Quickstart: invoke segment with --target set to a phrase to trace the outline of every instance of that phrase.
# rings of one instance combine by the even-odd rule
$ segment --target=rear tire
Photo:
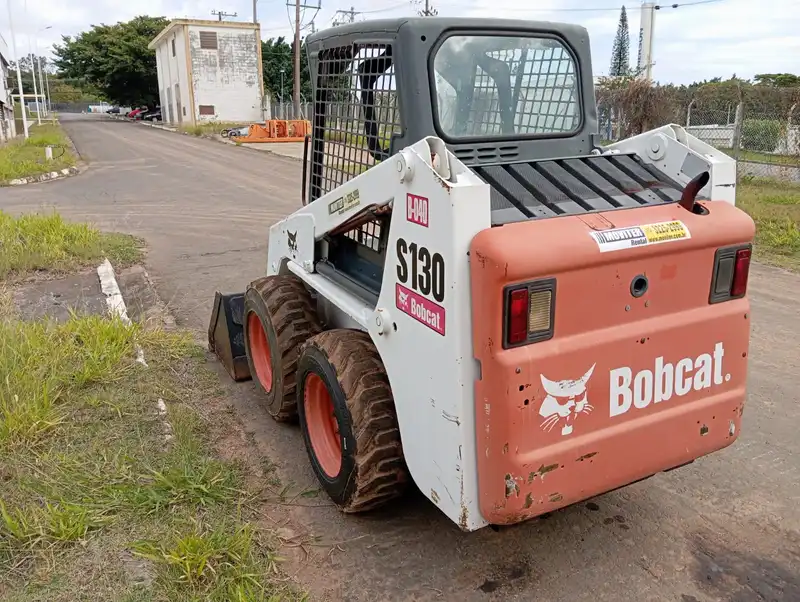
[[[251,283],[246,290],[244,302],[244,342],[251,375],[265,396],[264,405],[268,413],[277,421],[288,421],[297,418],[296,394],[297,390],[296,370],[301,346],[308,339],[321,331],[316,309],[310,294],[299,279],[291,275],[280,275],[261,278]]]
[[[409,479],[403,455],[399,429],[391,390],[386,372],[377,350],[366,332],[340,329],[323,332],[313,337],[303,346],[298,367],[298,411],[302,433],[313,470],[329,496],[344,513],[356,513],[372,510],[401,495]]]

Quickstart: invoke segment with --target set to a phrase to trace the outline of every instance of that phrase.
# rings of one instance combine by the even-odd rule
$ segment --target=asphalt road
[[[342,516],[322,500],[286,507],[294,535],[309,530],[325,542],[343,542],[338,546],[307,546],[312,558],[298,564],[297,549],[287,550],[294,571],[320,600],[457,600],[661,602],[795,602],[800,600],[800,325],[800,278],[782,271],[754,265],[750,287],[753,321],[749,390],[742,435],[732,447],[677,470],[519,526],[464,535],[416,492],[388,510],[366,517]],[[66,217],[143,236],[149,243],[148,269],[164,301],[169,304],[179,324],[204,333],[215,290],[238,291],[265,269],[268,225],[298,207],[300,166],[297,161],[99,117],[64,117],[64,124],[91,168],[84,174],[64,181],[0,190],[0,209],[18,212],[54,206]],[[252,384],[224,385],[256,452],[275,462],[283,479],[301,488],[316,488],[298,428],[275,424],[261,412]]]

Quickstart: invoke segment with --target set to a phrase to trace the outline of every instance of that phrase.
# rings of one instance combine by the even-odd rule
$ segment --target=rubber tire
[[[263,404],[271,417],[280,422],[297,420],[297,386],[296,374],[301,345],[322,330],[319,321],[314,301],[300,279],[292,275],[278,275],[261,278],[249,284],[244,297],[244,341],[250,372],[255,382],[264,395]],[[247,325],[251,312],[257,315],[266,334],[270,349],[272,373],[272,387],[268,392],[257,377],[252,357]]]
[[[312,468],[326,492],[340,510],[346,513],[358,513],[375,509],[402,495],[409,481],[392,394],[387,375],[379,354],[368,334],[357,330],[338,329],[324,332],[311,338],[304,344],[297,371],[298,387],[298,411],[301,429]],[[339,474],[334,478],[329,477],[321,467],[315,455],[307,427],[304,403],[306,376],[312,372],[322,379],[332,400],[342,442],[342,460]]]

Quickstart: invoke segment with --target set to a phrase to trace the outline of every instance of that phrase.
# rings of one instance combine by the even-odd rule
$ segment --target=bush
[[[784,123],[782,121],[773,119],[745,119],[742,125],[742,132],[741,147],[746,150],[757,151],[771,153],[775,152],[781,138],[785,133]]]

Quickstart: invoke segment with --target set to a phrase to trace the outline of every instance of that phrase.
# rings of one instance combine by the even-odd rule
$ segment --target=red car
[[[138,114],[146,110],[145,108],[136,108],[138,109],[134,109],[127,114],[126,116],[131,119],[135,119]]]

